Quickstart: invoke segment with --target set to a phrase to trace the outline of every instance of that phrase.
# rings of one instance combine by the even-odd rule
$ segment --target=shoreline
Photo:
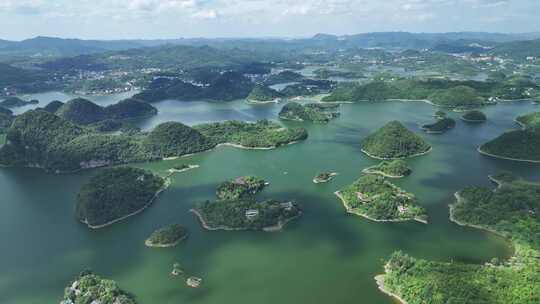
[[[376,275],[374,278],[376,282],[378,289],[383,293],[399,301],[400,303],[404,304],[408,304],[408,302],[406,301],[398,295],[392,292],[387,289],[384,283],[385,274],[379,274],[381,275]]]
[[[419,222],[423,224],[428,224],[428,221],[417,218],[401,219],[376,219],[369,216],[363,213],[356,211],[355,211],[347,205],[346,201],[343,197],[339,191],[334,192],[334,193],[341,201],[347,212],[347,213],[357,215],[365,218],[372,221],[379,222],[393,222],[397,223],[402,222],[415,221]]]
[[[362,170],[362,173],[369,174],[373,174],[380,175],[387,178],[397,179],[406,177],[407,175],[394,176],[394,175],[387,174],[382,171],[376,170],[372,170],[372,168],[374,168],[378,166],[379,165],[375,165],[375,166],[368,167]]]
[[[415,154],[410,156],[395,158],[389,158],[379,157],[371,154],[362,148],[361,151],[362,152],[368,156],[375,159],[382,160],[388,160],[405,159],[412,158],[425,155],[433,151],[433,147],[430,146],[430,147],[427,151]]]
[[[92,225],[88,223],[87,219],[81,220],[83,219],[79,220],[88,227],[95,230],[100,229],[106,227],[140,213],[152,205],[162,192],[166,190],[171,184],[171,183],[170,179],[166,178],[165,181],[164,186],[161,187],[154,195],[148,203],[139,209],[129,214],[116,219],[110,221],[106,223],[98,225]]]
[[[220,226],[212,227],[208,225],[200,211],[194,208],[193,208],[188,211],[194,213],[197,217],[201,225],[205,230],[212,231],[217,231],[221,230],[226,231],[247,231],[252,229],[246,228],[233,228],[226,226]],[[255,231],[273,232],[277,232],[282,231],[286,224],[295,219],[299,218],[302,214],[302,211],[296,216],[288,219],[284,221],[279,221],[276,225],[264,227]]]
[[[531,163],[540,164],[540,160],[535,160],[519,159],[501,156],[500,156],[486,152],[481,149],[482,145],[477,148],[477,150],[480,154],[494,158],[506,160],[522,162],[527,162]]]

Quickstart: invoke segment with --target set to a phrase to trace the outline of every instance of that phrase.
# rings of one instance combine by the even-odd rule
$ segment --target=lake
[[[516,116],[539,109],[528,102],[512,102],[484,108],[489,120],[486,124],[468,125],[458,119],[456,128],[442,135],[429,135],[421,132],[420,125],[433,120],[434,107],[420,102],[383,102],[341,105],[342,116],[326,125],[286,122],[286,126],[302,126],[308,129],[309,137],[306,141],[269,151],[257,151],[223,147],[185,158],[137,165],[163,175],[175,164],[197,164],[202,167],[173,176],[173,183],[147,211],[96,232],[74,220],[74,207],[78,190],[96,171],[65,175],[51,175],[35,169],[0,168],[0,238],[2,242],[0,253],[0,303],[32,304],[37,303],[59,303],[65,286],[83,270],[90,269],[103,277],[116,280],[122,288],[135,294],[140,304],[175,303],[212,304],[218,303],[257,304],[337,303],[348,304],[393,303],[392,299],[378,291],[373,277],[383,272],[384,261],[394,250],[401,250],[415,257],[443,261],[482,263],[494,257],[505,258],[513,254],[506,241],[489,233],[456,225],[448,221],[448,204],[453,202],[453,194],[467,185],[491,185],[486,176],[505,169],[527,179],[540,181],[540,165],[485,158],[475,151],[477,146],[516,126],[513,121]],[[379,163],[360,153],[359,140],[391,120],[399,120],[412,130],[420,134],[433,145],[433,151],[428,155],[408,160],[414,174],[395,183],[418,197],[420,204],[427,208],[430,223],[378,223],[347,214],[333,192],[353,182],[363,168]],[[187,212],[198,202],[214,199],[215,189],[221,181],[248,174],[264,177],[271,184],[260,195],[260,199],[272,198],[298,201],[304,210],[303,216],[278,233],[250,232],[210,232],[202,229],[193,214]],[[139,126],[147,131],[163,121],[180,121],[189,125],[233,119],[245,120],[276,119],[282,104],[250,105],[241,100],[222,103],[169,101],[156,102],[159,115],[139,121]],[[173,248],[157,249],[144,247],[144,240],[156,229],[169,223],[180,223],[190,230],[190,238]],[[181,279],[170,277],[174,262],[179,262],[187,274],[203,277],[202,288],[190,289]],[[328,184],[312,184],[312,177],[326,169],[340,174]],[[30,96],[45,103],[54,99],[66,100],[69,96],[47,93]],[[87,97],[102,105],[114,103],[125,96]],[[459,118],[459,113],[450,113],[450,117]]]

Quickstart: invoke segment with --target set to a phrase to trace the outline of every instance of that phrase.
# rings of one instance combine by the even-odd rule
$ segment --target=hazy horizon
[[[399,32],[432,33],[461,32],[528,33],[540,31],[540,20],[536,17],[540,9],[540,2],[532,0],[390,0],[382,2],[374,0],[288,0],[278,0],[263,1],[257,0],[118,0],[72,1],[62,0],[3,0],[0,4],[0,17],[4,21],[0,31],[0,38],[10,40],[22,40],[38,36],[104,40],[197,38],[297,38],[310,37],[317,33],[341,35],[376,32]]]

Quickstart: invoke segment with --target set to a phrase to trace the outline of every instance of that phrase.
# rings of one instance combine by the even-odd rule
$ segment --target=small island
[[[328,123],[330,120],[339,116],[339,112],[334,111],[340,105],[336,105],[328,104],[330,105],[318,104],[314,103],[310,104],[302,105],[296,102],[290,102],[284,106],[279,113],[279,118],[284,120],[301,121],[306,121],[318,123]]]
[[[382,161],[380,164],[366,168],[361,172],[368,174],[377,174],[389,178],[400,178],[408,176],[412,173],[412,169],[408,167],[407,163],[403,160],[393,160],[391,161]]]
[[[446,262],[417,259],[398,251],[393,254],[384,267],[385,274],[375,277],[380,289],[387,294],[395,297],[403,303],[417,304],[433,302],[435,294],[439,303],[470,303],[472,298],[474,303],[506,304],[511,303],[537,303],[539,298],[540,274],[540,221],[538,217],[540,210],[540,184],[525,181],[504,173],[491,177],[500,185],[494,190],[482,187],[468,187],[456,193],[456,202],[450,206],[450,220],[459,225],[487,231],[509,239],[514,247],[514,256],[507,260],[501,260],[494,258],[483,265],[457,262]]]
[[[381,128],[361,141],[362,152],[373,158],[386,160],[408,158],[423,155],[431,151],[431,146],[421,137],[409,130],[398,121],[392,121]]]
[[[487,121],[487,117],[483,112],[476,110],[472,110],[464,113],[461,117],[462,120],[466,122],[473,123],[482,123],[486,121]]]
[[[24,106],[38,104],[39,102],[40,101],[34,99],[29,101],[27,101],[17,97],[9,97],[0,102],[0,107],[9,108],[23,107]]]
[[[96,275],[89,271],[85,271],[80,274],[78,278],[65,288],[64,296],[60,303],[61,304],[97,303],[110,304],[114,303],[129,304],[136,304],[136,301],[133,295],[121,289],[115,281],[104,279]]]
[[[418,205],[417,201],[413,194],[407,192],[387,181],[383,177],[371,174],[362,176],[352,184],[336,192],[336,195],[341,201],[349,214],[350,213],[361,216],[373,221],[382,222],[398,222],[414,220],[422,223],[427,224],[427,214],[425,209]]]
[[[285,202],[274,200],[269,200],[258,202],[255,197],[267,184],[264,180],[256,177],[242,177],[234,180],[222,183],[216,191],[217,201],[208,201],[198,204],[196,208],[189,210],[197,216],[203,227],[208,230],[224,230],[228,231],[241,230],[260,230],[269,232],[274,231],[280,231],[287,223],[301,215],[301,211],[297,203],[291,201]]]
[[[242,176],[244,177],[239,177],[231,181],[227,181],[220,184],[217,189],[216,193],[216,197],[220,200],[234,200],[249,197],[254,195],[262,191],[269,183],[265,181],[265,180],[255,176]]]
[[[175,246],[188,237],[188,232],[186,228],[179,224],[173,224],[168,226],[161,228],[153,232],[148,239],[145,240],[145,245],[148,247],[173,247]]]
[[[422,130],[423,130],[428,133],[435,134],[441,134],[446,132],[454,128],[456,124],[455,120],[451,118],[442,118],[431,124],[426,124],[422,126]]]
[[[330,181],[336,176],[339,174],[335,172],[322,172],[313,178],[313,183],[317,184],[322,183],[326,183]]]
[[[116,167],[102,170],[92,177],[89,182],[85,183],[82,187],[77,197],[75,217],[87,225],[90,228],[95,229],[105,227],[139,213],[151,205],[161,192],[168,186],[168,182],[162,178],[142,169],[127,167]]]

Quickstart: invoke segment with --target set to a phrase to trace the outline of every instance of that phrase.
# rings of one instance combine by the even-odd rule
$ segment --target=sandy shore
[[[523,162],[536,163],[540,163],[540,160],[532,160],[520,159],[505,157],[496,155],[489,153],[486,152],[481,149],[481,146],[477,148],[477,150],[478,152],[483,155],[499,159],[500,159]]]
[[[360,216],[372,221],[379,222],[399,222],[416,221],[424,224],[428,224],[428,221],[421,219],[417,218],[401,219],[376,219],[369,216],[363,213],[356,211],[348,206],[345,200],[339,191],[334,192],[334,193],[341,201],[347,212],[348,213]]]
[[[140,213],[152,205],[153,202],[157,199],[159,195],[169,187],[171,183],[170,179],[166,179],[163,187],[157,191],[149,202],[141,208],[129,214],[119,218],[100,225],[92,225],[88,223],[86,219],[80,221],[85,224],[90,228],[93,229],[99,229],[111,225],[115,223],[123,220]]]
[[[415,154],[410,156],[397,158],[385,158],[376,156],[371,154],[363,149],[361,149],[361,152],[372,158],[382,160],[388,160],[405,159],[412,158],[424,155],[430,153],[433,149],[431,146],[427,151]]]

